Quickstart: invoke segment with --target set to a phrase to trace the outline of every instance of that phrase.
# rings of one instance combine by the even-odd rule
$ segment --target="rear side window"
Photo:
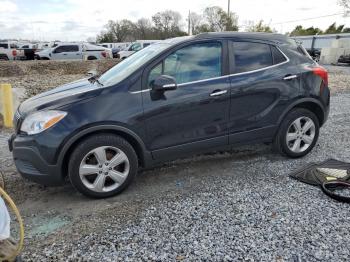
[[[234,55],[235,63],[235,73],[247,72],[267,67],[273,65],[273,62],[270,47],[268,44],[248,42],[233,42]]]
[[[65,47],[65,52],[74,52],[79,51],[79,47],[76,45],[68,45],[66,46]]]
[[[274,65],[282,63],[288,60],[286,58],[275,46],[271,46],[271,50],[273,59],[273,63]]]
[[[76,45],[63,45],[65,46],[60,46],[55,49],[55,53],[70,52],[75,52],[79,51],[79,47]]]

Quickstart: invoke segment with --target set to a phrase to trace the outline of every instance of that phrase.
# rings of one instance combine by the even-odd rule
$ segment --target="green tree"
[[[130,20],[124,19],[125,20],[117,21],[111,21],[113,20],[108,21],[107,25],[105,26],[106,30],[99,35],[98,38],[98,42],[120,42],[131,41],[135,40],[134,37],[134,31],[135,25]],[[105,40],[109,40],[110,41],[105,41]]]
[[[325,31],[324,34],[331,34],[342,33],[344,28],[344,25],[340,25],[338,26],[337,27],[336,22],[335,22],[329,26]]]
[[[220,7],[216,6],[211,6],[213,7],[207,7],[204,11],[204,17],[210,31],[220,32],[223,31],[238,31],[237,20],[238,22],[238,17],[232,12],[229,14],[226,12]]]
[[[140,18],[136,23],[134,29],[134,34],[137,39],[143,39],[145,40],[154,38],[154,34],[153,30],[152,23],[149,19],[145,18]]]
[[[164,10],[166,11],[156,13],[153,17],[152,15],[152,20],[154,24],[154,29],[159,38],[162,39],[184,35],[186,35],[186,33],[181,30],[181,21],[182,17],[181,17],[180,13],[170,10]]]
[[[112,33],[107,31],[102,31],[96,38],[96,42],[99,43],[111,43],[116,42],[116,40]]]
[[[317,28],[318,27],[314,28],[313,26],[308,28],[304,28],[300,25],[297,25],[294,30],[289,34],[292,36],[296,36],[313,35],[321,34],[323,33],[321,29]]]
[[[271,33],[276,31],[270,27],[270,26],[263,23],[263,20],[261,20],[256,24],[255,24],[252,22],[248,27],[247,31],[250,32],[264,32]]]

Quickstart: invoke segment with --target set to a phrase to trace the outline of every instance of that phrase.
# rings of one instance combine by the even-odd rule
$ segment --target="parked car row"
[[[23,44],[13,43],[6,41],[0,42],[0,60],[32,60],[36,59],[41,60],[93,60],[111,58],[125,59],[136,52],[146,47],[160,41],[158,40],[137,40],[136,42],[114,43],[103,43],[94,45],[87,43],[74,43],[70,42],[66,43],[57,41],[49,43],[39,43],[35,44],[29,43]]]
[[[35,53],[35,58],[39,60],[61,60],[65,59],[70,60],[92,60],[101,59],[112,58],[112,52],[110,49],[100,46],[89,44],[68,43],[66,44],[60,44],[55,47],[46,49]]]

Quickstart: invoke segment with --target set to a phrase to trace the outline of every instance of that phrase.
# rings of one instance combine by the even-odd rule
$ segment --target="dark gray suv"
[[[60,185],[68,178],[77,190],[88,196],[100,198],[115,195],[127,187],[135,176],[140,167],[149,167],[164,161],[208,151],[229,150],[234,146],[249,143],[272,143],[275,149],[284,155],[294,158],[304,156],[312,150],[319,136],[319,129],[328,118],[330,97],[327,71],[312,60],[303,47],[287,37],[279,34],[225,32],[227,33],[207,33],[194,36],[171,39],[154,44],[134,54],[100,76],[81,80],[52,90],[31,98],[22,103],[16,113],[14,121],[16,130],[9,142],[18,171],[26,178],[47,185]]]

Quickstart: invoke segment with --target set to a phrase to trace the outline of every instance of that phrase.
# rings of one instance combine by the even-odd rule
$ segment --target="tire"
[[[9,58],[6,56],[0,56],[0,60],[3,61],[9,61]]]
[[[79,192],[89,197],[96,198],[103,198],[110,197],[122,192],[132,181],[136,175],[138,170],[138,159],[135,151],[131,145],[124,139],[118,136],[111,134],[100,134],[89,137],[78,144],[71,155],[68,167],[69,177],[72,184]],[[120,162],[117,166],[113,164]]]
[[[302,157],[308,154],[314,147],[318,139],[319,133],[319,121],[315,114],[307,109],[299,108],[293,109],[286,115],[281,124],[274,140],[274,149],[282,155],[287,156],[291,158],[297,158]]]
[[[97,60],[97,58],[93,56],[89,56],[87,60]]]

